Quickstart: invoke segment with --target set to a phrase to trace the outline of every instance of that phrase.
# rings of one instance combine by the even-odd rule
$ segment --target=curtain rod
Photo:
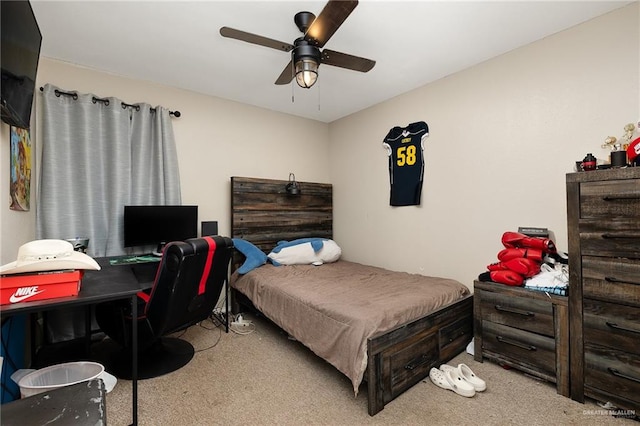
[[[54,92],[57,97],[61,95],[69,96],[76,100],[78,99],[78,94],[74,92],[66,92],[56,89]],[[92,99],[93,103],[99,102],[104,104],[108,106],[110,102],[108,98],[98,98],[94,96]],[[131,108],[135,108],[138,112],[140,109],[139,105],[129,104],[124,102],[120,102],[123,109],[130,107]],[[169,114],[178,118],[181,116],[180,111],[169,111]],[[155,113],[155,108],[151,108],[150,111]],[[40,91],[44,91],[44,87],[40,87]]]

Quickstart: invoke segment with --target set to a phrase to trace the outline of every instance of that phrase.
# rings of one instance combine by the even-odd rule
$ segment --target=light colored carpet
[[[467,363],[487,384],[487,390],[468,399],[436,386],[427,378],[391,402],[379,413],[372,417],[367,414],[366,384],[362,386],[356,398],[348,379],[299,343],[288,339],[281,331],[263,319],[246,315],[255,323],[255,332],[247,335],[227,334],[209,323],[189,328],[182,337],[192,343],[198,351],[192,361],[182,369],[164,376],[139,382],[138,425],[424,425],[600,425],[639,426],[634,420],[614,417],[591,401],[581,404],[557,394],[554,384],[539,381],[514,370],[507,370],[489,361],[478,363],[466,352],[459,355],[448,364]],[[109,425],[127,425],[131,423],[131,381],[119,380],[115,388],[107,397],[107,419]]]

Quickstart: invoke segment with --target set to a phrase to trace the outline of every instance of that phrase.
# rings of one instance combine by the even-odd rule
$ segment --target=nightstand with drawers
[[[522,287],[513,287],[498,283],[474,281],[474,360],[481,362],[485,358],[503,365],[507,365],[531,375],[555,383],[558,394],[570,396],[569,369],[569,335],[568,298]]]

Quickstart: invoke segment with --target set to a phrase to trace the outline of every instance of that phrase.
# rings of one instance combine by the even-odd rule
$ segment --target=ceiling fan
[[[291,59],[275,82],[276,85],[286,85],[295,77],[299,87],[310,88],[315,84],[318,74],[318,68],[321,63],[347,69],[363,72],[367,72],[374,67],[375,61],[327,49],[321,50],[358,4],[358,0],[330,0],[317,17],[311,12],[298,12],[294,17],[294,22],[304,35],[298,38],[291,44],[254,34],[227,27],[219,28],[222,36],[287,52],[291,52]]]

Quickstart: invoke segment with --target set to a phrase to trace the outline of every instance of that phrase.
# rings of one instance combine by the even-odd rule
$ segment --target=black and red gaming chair
[[[156,377],[176,370],[187,364],[194,355],[194,348],[189,342],[175,337],[167,337],[166,335],[185,329],[209,317],[218,301],[228,278],[228,269],[233,250],[233,243],[230,238],[218,236],[188,239],[183,242],[172,242],[166,245],[151,290],[138,293],[138,351],[139,355],[138,379]],[[131,326],[130,304],[111,302],[96,306],[96,321],[104,333],[124,348],[107,366],[118,377],[126,379],[131,378],[131,363],[130,352],[132,341],[130,334]]]

